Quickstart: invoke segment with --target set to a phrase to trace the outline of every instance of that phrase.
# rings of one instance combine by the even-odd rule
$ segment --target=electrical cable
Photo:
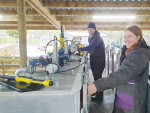
[[[71,41],[71,43],[73,43],[77,48],[77,44],[74,43],[73,40],[65,40],[63,43],[67,41]],[[71,48],[71,47],[70,46],[70,48]]]
[[[83,63],[73,68],[67,70],[61,71],[60,71],[57,73],[69,71],[78,67],[84,64],[86,62],[83,62]]]
[[[63,45],[62,46],[63,49],[64,45],[61,43],[63,42],[60,42],[60,40],[57,40],[57,37],[55,36],[54,35],[54,39],[48,42],[45,49],[45,53],[48,60],[49,59],[46,53],[47,47],[51,42],[56,40],[58,41]],[[45,58],[45,60],[46,60],[46,59]],[[55,38],[56,38],[56,39],[55,39]]]
[[[87,58],[87,60],[81,64],[73,68],[62,71],[59,71],[59,70],[56,72],[54,73],[57,73],[69,71],[78,67],[82,65],[87,61],[88,61],[89,58]],[[55,41],[55,39],[53,40],[51,40],[46,46],[45,50],[45,54],[46,54],[46,50],[48,45],[53,41]],[[71,43],[73,43],[78,49],[77,45],[72,41],[74,40],[65,40],[63,43],[65,42],[67,41],[71,41]],[[61,43],[62,44],[62,49],[64,47],[64,43],[63,45],[62,42],[60,42],[60,40],[57,40],[57,37],[55,35],[54,38],[56,37],[57,42],[58,41]],[[63,56],[67,55],[68,54],[64,54]],[[46,56],[48,59],[47,55]],[[80,61],[79,59],[78,61]],[[71,48],[71,47],[70,46],[70,48]],[[77,60],[76,59],[76,61],[77,61]]]
[[[78,67],[82,65],[87,61],[88,61],[89,58],[87,58],[87,60],[81,64],[73,68],[67,70],[61,71],[60,71],[57,73],[69,71]]]

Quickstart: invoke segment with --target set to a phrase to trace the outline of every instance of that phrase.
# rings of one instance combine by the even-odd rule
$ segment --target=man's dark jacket
[[[102,73],[104,69],[105,65],[105,47],[103,39],[101,37],[99,32],[97,31],[95,31],[94,36],[88,39],[89,43],[89,46],[88,46],[81,48],[77,49],[80,51],[89,51],[90,53],[90,64],[93,65],[95,66],[91,66],[91,70],[93,67],[93,71],[99,71],[97,72]]]

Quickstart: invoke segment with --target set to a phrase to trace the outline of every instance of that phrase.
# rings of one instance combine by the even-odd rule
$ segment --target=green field
[[[4,37],[6,38],[0,37],[0,43],[15,43],[15,39],[10,37]]]
[[[16,43],[16,39],[14,38],[8,37],[2,38],[4,37],[0,37],[0,42],[1,44],[8,43]],[[27,39],[27,45],[32,45],[39,44],[39,39]]]

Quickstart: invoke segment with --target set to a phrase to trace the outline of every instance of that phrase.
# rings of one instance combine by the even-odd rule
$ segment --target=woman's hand
[[[93,83],[89,85],[88,88],[88,94],[92,95],[93,94],[97,92],[97,91],[96,87],[94,83]]]
[[[72,54],[73,53],[77,51],[77,49],[71,49]]]

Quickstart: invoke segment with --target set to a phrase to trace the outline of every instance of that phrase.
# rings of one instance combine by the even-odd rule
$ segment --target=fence
[[[20,68],[20,57],[8,56],[0,56],[0,73],[5,74],[13,74],[17,71],[16,70]],[[28,57],[28,61],[30,59],[36,58],[34,57]]]
[[[15,55],[20,53],[16,50],[17,46],[16,44],[14,44],[1,48],[0,49],[0,56],[7,56],[11,55],[15,56]]]

